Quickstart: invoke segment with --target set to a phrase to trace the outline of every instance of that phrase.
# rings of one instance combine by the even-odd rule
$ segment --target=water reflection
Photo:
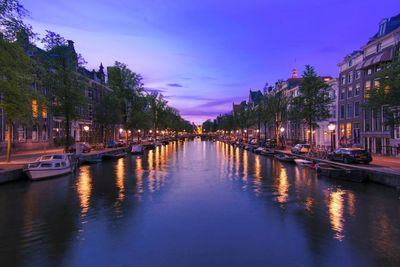
[[[81,214],[83,216],[85,216],[89,209],[91,193],[92,189],[92,179],[90,171],[90,166],[82,166],[80,169],[80,173],[78,178],[76,182],[76,187],[77,193],[79,197],[80,202]]]
[[[328,203],[327,203],[329,210],[329,216],[332,229],[335,233],[334,238],[340,241],[343,240],[344,236],[344,200],[343,195],[344,197],[344,193],[341,189],[336,191],[328,192]]]
[[[400,257],[398,253],[400,245],[400,206],[395,194],[390,189],[373,185],[362,185],[326,179],[317,179],[314,171],[284,163],[218,142],[195,142],[173,143],[147,152],[143,155],[82,167],[76,177],[64,177],[36,183],[17,183],[0,186],[0,261],[2,266],[192,266],[194,261],[200,266],[214,265],[223,266],[327,266],[333,262],[338,266],[400,266]]]

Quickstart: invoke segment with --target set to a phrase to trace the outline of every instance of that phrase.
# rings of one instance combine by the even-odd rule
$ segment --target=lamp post
[[[85,125],[83,128],[86,133],[86,141],[87,143],[89,138],[88,133],[90,128],[88,127],[90,126]]]
[[[285,129],[286,128],[282,127],[280,128],[281,138],[282,136],[281,140],[282,138],[281,142],[281,146],[284,147],[282,140],[284,139],[283,136],[284,138],[284,133]]]
[[[139,143],[140,139],[141,131],[140,129],[136,132],[138,132],[138,138],[137,138]]]
[[[336,147],[335,137],[335,133],[336,125],[333,123],[329,123],[328,128],[329,132],[330,130],[331,136],[331,151],[333,151]]]

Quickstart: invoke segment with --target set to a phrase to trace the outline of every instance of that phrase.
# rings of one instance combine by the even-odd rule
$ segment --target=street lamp
[[[83,128],[83,129],[86,133],[86,142],[88,142],[88,133],[90,128],[88,127],[90,126],[85,125]]]
[[[336,127],[335,123],[330,122],[328,126],[328,130],[330,131],[331,135],[331,150],[332,152],[335,148],[336,143],[335,140],[335,131]]]

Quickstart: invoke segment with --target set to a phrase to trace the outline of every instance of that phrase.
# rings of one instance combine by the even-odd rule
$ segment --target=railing
[[[388,156],[393,156],[395,157],[400,156],[400,146],[394,147],[396,146],[382,146],[376,148],[373,152],[371,148],[367,149],[370,153],[381,154],[379,155]]]

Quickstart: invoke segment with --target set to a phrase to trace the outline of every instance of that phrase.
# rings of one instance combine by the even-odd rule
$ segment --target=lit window
[[[355,73],[355,78],[356,80],[360,79],[360,74],[361,74],[360,70],[357,70]]]
[[[33,99],[32,102],[32,115],[34,118],[38,117],[38,107],[37,100]]]
[[[376,52],[380,52],[382,49],[382,43],[378,43],[376,47]]]
[[[44,104],[42,107],[42,118],[47,118],[47,108]]]
[[[364,90],[364,94],[365,98],[369,98],[370,94],[371,87],[371,83],[370,81],[366,81],[365,84]]]

